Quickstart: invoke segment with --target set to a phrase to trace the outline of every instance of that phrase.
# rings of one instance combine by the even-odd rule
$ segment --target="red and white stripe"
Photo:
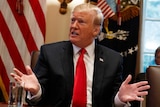
[[[115,14],[113,10],[111,8],[107,3],[106,0],[98,0],[97,6],[101,9],[105,19],[111,17]]]
[[[6,101],[8,100],[9,85],[9,81],[13,79],[10,77],[10,73],[13,72],[13,68],[15,67],[22,71],[24,74],[25,72],[25,65],[30,65],[30,61],[31,53],[34,50],[39,50],[41,45],[44,44],[45,34],[45,30],[46,26],[45,21],[46,1],[47,0],[23,0],[23,7],[24,7],[23,11],[23,15],[18,14],[16,10],[16,4],[17,0],[0,0],[0,51],[0,88],[1,88]]]

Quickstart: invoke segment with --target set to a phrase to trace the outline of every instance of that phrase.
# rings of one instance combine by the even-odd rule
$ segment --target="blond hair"
[[[104,20],[103,14],[100,8],[99,8],[95,5],[88,3],[82,3],[84,4],[77,5],[72,11],[72,13],[77,12],[82,12],[87,11],[88,12],[92,12],[92,11],[96,13],[96,15],[93,21],[94,24],[96,25],[100,25],[102,29],[103,20]]]

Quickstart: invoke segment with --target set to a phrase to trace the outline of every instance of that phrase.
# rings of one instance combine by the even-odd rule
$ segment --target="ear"
[[[100,33],[101,27],[102,26],[96,25],[94,29],[93,34],[96,36]]]

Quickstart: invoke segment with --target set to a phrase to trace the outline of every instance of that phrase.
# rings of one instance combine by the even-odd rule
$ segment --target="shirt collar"
[[[94,40],[91,44],[86,47],[85,46],[85,50],[86,50],[88,55],[90,56],[94,55],[95,46],[95,42]],[[76,46],[76,45],[73,44],[73,51],[75,56],[79,51],[81,48]]]

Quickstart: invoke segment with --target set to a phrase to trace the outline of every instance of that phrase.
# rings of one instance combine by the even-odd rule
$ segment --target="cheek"
[[[93,36],[91,35],[93,35],[91,31],[85,30],[81,32],[81,37],[84,38],[88,39],[89,38]]]
[[[160,64],[160,59],[156,59],[156,62],[159,66]]]
[[[86,27],[88,28],[81,29],[81,33],[85,34],[83,35],[89,35],[87,34],[93,35],[93,31],[94,32],[92,28],[90,27]]]
[[[160,62],[160,59],[157,59],[158,62]]]

